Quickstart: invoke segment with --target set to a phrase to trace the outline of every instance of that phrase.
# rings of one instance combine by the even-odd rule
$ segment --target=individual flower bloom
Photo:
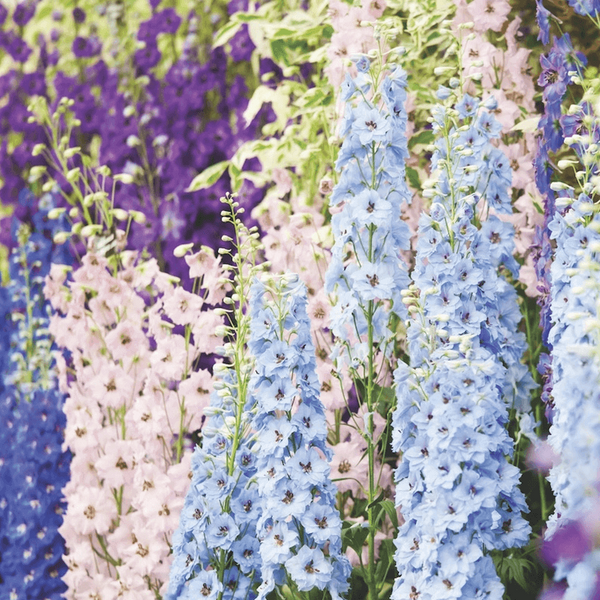
[[[352,214],[357,223],[362,226],[372,224],[378,227],[383,227],[388,225],[392,217],[392,206],[389,201],[381,197],[377,190],[367,189],[358,194],[352,202],[351,209]]]
[[[490,29],[494,31],[500,31],[510,12],[511,8],[509,3],[505,0],[474,0],[468,6],[469,11],[472,15],[472,19],[475,24],[475,30],[483,33]]]
[[[183,373],[191,368],[191,363],[194,357],[194,347],[186,341],[182,335],[174,334],[158,341],[156,349],[151,353],[150,362],[156,374],[168,380],[180,381]]]
[[[100,371],[100,374],[89,381],[87,388],[90,394],[103,406],[107,406],[115,408],[130,404],[133,399],[135,387],[135,381],[124,369],[114,364],[107,363]]]
[[[344,389],[340,386],[340,381],[336,372],[333,368],[333,364],[328,359],[318,363],[317,372],[318,378],[321,383],[320,392],[320,397],[324,406],[328,411],[332,411],[346,408],[346,400],[351,384],[348,377],[344,377]]]
[[[145,40],[145,47],[136,51],[134,57],[136,65],[142,70],[146,71],[156,66],[160,60],[161,54],[157,46],[156,41],[152,40]]]
[[[319,548],[312,549],[307,546],[302,546],[296,555],[286,561],[285,565],[288,572],[297,585],[299,591],[307,591],[315,587],[322,590],[328,585],[333,568],[331,564],[327,559]]]
[[[163,300],[163,304],[166,315],[176,324],[181,325],[187,325],[191,324],[197,319],[202,308],[203,303],[202,298],[195,294],[188,292],[180,287],[176,287],[172,294],[168,294]]]
[[[128,320],[122,320],[116,327],[107,333],[105,338],[106,346],[115,361],[122,360],[124,365],[128,366],[133,362],[139,361],[141,357],[147,353],[149,346],[147,337],[139,326]]]
[[[364,455],[364,450],[359,442],[341,442],[332,447],[334,453],[331,463],[331,477],[339,492],[351,491],[355,497],[367,484],[368,480],[368,465]]]
[[[134,520],[131,538],[131,544],[122,550],[122,554],[126,561],[127,566],[144,576],[151,575],[168,552],[168,548],[162,545],[156,543],[157,534],[159,530],[154,530],[153,526],[149,526],[145,519],[139,518]]]
[[[223,341],[222,336],[218,334],[218,327],[223,325],[223,317],[213,310],[206,310],[197,314],[195,320],[192,325],[192,331],[194,338],[195,349],[199,352],[209,354],[214,353],[217,347],[222,345]],[[212,300],[216,300],[213,296]]]
[[[73,493],[68,495],[68,506],[64,521],[69,523],[78,531],[84,535],[95,533],[102,535],[109,531],[113,519],[117,518],[117,509],[114,499],[109,491],[102,488],[92,487],[80,487]]]
[[[293,555],[291,549],[297,545],[299,539],[298,534],[295,529],[290,529],[286,523],[282,521],[278,521],[270,530],[265,538],[261,540],[260,551],[261,556],[264,562],[268,564],[280,564]]]
[[[193,422],[196,423],[202,418],[202,412],[208,405],[210,401],[210,391],[212,388],[213,381],[211,373],[208,370],[202,369],[192,373],[189,377],[180,383],[178,389],[178,394],[186,409],[193,417]]]
[[[330,468],[327,463],[314,448],[299,448],[296,452],[286,463],[286,468],[291,478],[308,487],[319,486],[325,486],[328,480]]]
[[[24,0],[17,4],[13,13],[13,20],[16,25],[20,27],[24,27],[31,19],[34,15],[37,7],[37,2],[30,0]]]
[[[86,14],[84,10],[79,7],[75,7],[72,12],[73,18],[75,22],[80,24],[84,22],[86,18]]]
[[[391,298],[396,287],[397,283],[395,279],[395,271],[392,265],[388,262],[372,263],[364,262],[362,266],[351,275],[352,289],[359,294],[362,300],[366,301],[378,299],[387,299]]]
[[[224,513],[213,518],[206,530],[206,541],[209,547],[221,548],[225,550],[230,549],[239,534],[240,530],[232,517],[228,514]]]
[[[380,111],[376,108],[372,108],[365,102],[361,102],[354,111],[353,115],[352,130],[358,137],[362,146],[370,146],[371,142],[379,143],[383,143],[387,138],[390,127],[390,123]]]
[[[566,91],[568,80],[567,66],[564,55],[557,52],[551,52],[547,55],[540,55],[540,61],[542,72],[538,79],[538,84],[544,88],[543,93],[544,99],[548,106],[553,107],[559,105]]]
[[[96,36],[88,37],[77,36],[74,40],[72,46],[72,53],[78,58],[91,58],[99,54],[102,48],[100,41]]]
[[[286,195],[292,188],[292,180],[287,169],[275,168],[272,173],[274,183],[276,184],[277,192],[280,198]]]
[[[479,100],[465,93],[462,98],[460,102],[456,105],[456,109],[462,119],[469,117],[475,116],[477,112],[479,105]]]
[[[309,508],[302,517],[302,523],[307,533],[311,534],[315,541],[320,544],[336,537],[341,527],[341,522],[339,514],[337,510],[326,504],[317,502],[311,504]]]
[[[133,479],[133,465],[143,457],[144,452],[144,448],[138,441],[132,440],[117,440],[106,447],[104,455],[99,458],[95,464],[96,469],[100,478],[104,480],[104,485],[116,489],[124,485],[130,485]]]
[[[550,22],[549,20],[552,15],[543,5],[541,0],[536,0],[536,20],[540,31],[537,39],[541,41],[543,45],[547,45],[549,43],[550,33]]]
[[[206,598],[206,600],[216,600],[223,591],[223,583],[219,581],[217,573],[213,570],[209,571],[202,570],[191,580],[186,591],[186,596],[190,598]]]
[[[160,25],[160,32],[172,34],[176,33],[182,21],[181,17],[176,12],[174,8],[167,8],[153,15],[152,19],[161,24]]]
[[[77,588],[77,600],[80,598],[101,598],[101,600],[117,600],[117,596],[119,591],[119,585],[115,580],[105,574],[95,572],[89,576],[83,578]]]

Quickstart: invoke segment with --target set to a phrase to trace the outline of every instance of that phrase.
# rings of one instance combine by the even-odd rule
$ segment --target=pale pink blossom
[[[217,314],[213,311],[204,311],[198,315],[193,325],[192,331],[196,348],[200,352],[209,354],[213,353],[218,346],[222,345],[223,341],[221,337],[217,335],[216,330],[218,326],[223,325],[223,317]]]
[[[289,173],[286,169],[280,168],[273,168],[272,175],[273,181],[276,185],[276,191],[280,198],[284,196],[292,189],[292,181],[291,177]]]
[[[523,144],[518,143],[508,145],[500,144],[499,147],[503,152],[510,162],[510,165],[513,171],[512,182],[512,188],[523,189],[534,180],[533,161],[533,156],[524,151]]]
[[[522,114],[518,105],[514,102],[508,99],[502,89],[494,89],[488,94],[484,95],[484,97],[493,96],[497,103],[497,108],[491,111],[495,117],[502,125],[504,133],[508,133]]]
[[[492,44],[486,41],[483,37],[477,35],[471,39],[467,38],[463,44],[463,55],[464,75],[470,75],[476,73],[483,73],[483,84],[485,88],[495,88],[498,83],[496,74],[498,70],[502,73],[503,58],[502,51]],[[480,60],[484,64],[475,66],[473,63],[478,63]]]
[[[126,558],[126,563],[131,569],[140,574],[145,575],[152,575],[153,571],[166,556],[168,552],[166,545],[157,543],[157,538],[155,528],[145,519],[134,517],[133,521],[132,536],[132,543],[124,549],[122,553]]]
[[[510,12],[511,8],[509,3],[505,0],[474,0],[468,5],[468,9],[471,15],[475,30],[479,32],[484,32],[488,30],[492,30],[498,32],[500,31]]]
[[[117,600],[117,596],[119,589],[118,583],[110,577],[103,574],[96,573],[85,579],[82,580],[74,597],[77,600]]]
[[[527,296],[535,298],[541,294],[537,287],[538,281],[534,264],[531,257],[527,257],[527,262],[520,267],[519,276],[519,281],[526,286],[525,292]]]
[[[67,511],[65,521],[70,521],[74,529],[85,535],[94,533],[103,534],[108,532],[110,528],[112,520],[117,517],[116,505],[111,493],[103,488],[79,486],[75,492],[69,495]]]
[[[118,440],[105,447],[104,453],[96,462],[96,469],[101,479],[109,486],[115,490],[122,486],[130,486],[133,481],[133,468],[137,461],[141,460],[145,452],[143,447],[139,441],[135,440]]]
[[[149,346],[147,337],[141,329],[139,324],[134,325],[133,321],[127,320],[119,323],[105,335],[104,339],[108,350],[111,354],[113,359],[117,361],[122,360],[126,371],[133,361],[138,362],[148,351]]]
[[[118,408],[123,405],[129,405],[133,399],[136,386],[133,378],[121,367],[113,363],[107,361],[100,371],[99,375],[90,380],[87,388],[89,392],[99,404],[113,408]]]
[[[157,347],[151,354],[150,362],[153,369],[157,375],[168,380],[176,380],[180,379],[185,371],[190,369],[193,358],[193,349],[189,345],[186,349],[186,342],[183,336],[176,334],[172,334],[171,336],[158,340]]]
[[[164,311],[167,317],[174,323],[180,325],[189,325],[195,322],[198,318],[202,309],[203,301],[198,295],[189,292],[178,286],[171,294],[166,294],[163,300]]]
[[[334,454],[330,464],[332,481],[335,483],[339,492],[351,491],[355,498],[368,484],[368,461],[366,457],[363,444],[355,442],[341,442],[331,447]]]

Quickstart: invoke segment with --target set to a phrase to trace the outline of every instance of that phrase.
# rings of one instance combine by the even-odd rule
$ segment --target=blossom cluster
[[[212,251],[206,248],[186,257],[191,277],[203,277],[198,287],[206,289],[205,297],[174,286],[172,277],[160,271],[155,259],[140,261],[133,252],[122,250],[108,257],[95,250],[92,245],[70,277],[62,266],[53,264],[44,291],[56,312],[51,319],[50,330],[58,345],[69,351],[69,361],[60,364],[61,390],[68,395],[63,407],[66,415],[65,444],[73,454],[70,481],[63,490],[68,505],[61,531],[67,546],[67,598],[98,594],[111,599],[125,593],[152,599],[166,583],[169,570],[170,538],[176,528],[183,503],[191,455],[190,437],[202,427],[203,409],[207,404],[212,377],[209,370],[198,368],[200,354],[211,354],[221,341],[215,332],[221,318],[204,305],[221,301],[226,291],[220,282],[221,268]]]
[[[551,271],[552,279],[552,326],[549,333],[553,360],[553,418],[548,441],[560,461],[551,468],[548,478],[556,498],[555,513],[549,518],[545,542],[552,544],[566,539],[562,532],[578,521],[594,515],[598,499],[598,479],[600,471],[600,449],[597,436],[599,399],[598,388],[598,345],[597,329],[599,300],[598,279],[598,252],[600,245],[599,220],[590,197],[582,193],[562,215],[558,210],[549,226],[557,245]],[[554,554],[557,580],[566,579],[569,587],[565,598],[593,598],[596,592],[599,550],[594,543],[582,542],[575,552],[557,550]]]
[[[399,67],[383,78],[378,88],[374,90],[369,58],[361,57],[357,63],[358,75],[354,78],[347,76],[342,88],[341,98],[347,103],[340,134],[344,139],[336,164],[341,176],[330,197],[330,204],[337,209],[332,218],[332,229],[335,240],[326,277],[325,290],[336,295],[330,318],[331,328],[339,342],[339,356],[348,353],[347,362],[356,361],[354,367],[364,364],[373,344],[380,345],[384,354],[391,335],[388,326],[390,301],[395,312],[402,312],[399,290],[406,287],[408,279],[399,259],[399,250],[408,248],[409,241],[408,228],[400,218],[400,205],[411,200],[405,181],[404,160],[407,155],[405,131],[406,117],[403,107],[406,96],[406,73]],[[367,99],[369,92],[374,96],[371,100]]]
[[[398,532],[396,559],[399,574],[392,598],[468,598],[483,592],[487,597],[502,598],[503,589],[487,551],[523,545],[528,541],[530,527],[520,513],[527,510],[524,496],[518,489],[519,469],[509,463],[514,444],[507,431],[508,409],[514,405],[525,411],[533,381],[520,361],[525,349],[525,338],[516,331],[520,316],[514,290],[497,271],[501,263],[515,274],[511,225],[491,215],[478,229],[474,224],[478,210],[482,220],[491,208],[501,213],[509,210],[510,169],[503,154],[489,142],[500,130],[500,125],[476,98],[464,93],[453,108],[439,105],[434,109],[434,130],[438,136],[432,161],[436,178],[428,188],[433,201],[430,214],[421,217],[413,284],[404,297],[410,313],[408,333],[411,367],[401,362],[395,373],[397,404],[393,419],[394,433],[393,447],[402,457],[396,473],[396,501],[405,519]],[[441,97],[451,96],[449,90],[441,89]]]
[[[42,295],[43,282],[52,261],[69,260],[63,248],[52,245],[53,234],[64,227],[64,222],[47,220],[56,198],[48,194],[39,201],[40,209],[35,216],[35,231],[31,232],[28,225],[14,223],[13,235],[17,238],[10,260],[10,285],[0,291],[0,447],[0,596],[8,598],[60,598],[65,586],[61,579],[66,569],[63,559],[64,541],[57,531],[63,520],[65,505],[61,489],[69,477],[70,453],[61,448],[64,437],[65,416],[62,410],[64,395],[59,391],[55,368],[57,352],[49,332],[49,308]],[[32,201],[30,194],[24,193],[21,201]]]
[[[296,275],[286,275],[278,281],[256,281],[251,288],[251,330],[248,346],[256,360],[250,386],[253,408],[253,425],[258,434],[256,453],[256,476],[259,483],[262,514],[257,524],[260,546],[262,581],[259,598],[264,598],[276,585],[285,581],[286,572],[300,593],[315,588],[328,589],[333,599],[340,598],[340,594],[348,590],[349,562],[341,552],[341,521],[336,505],[336,489],[330,478],[330,468],[327,461],[332,455],[326,444],[327,430],[324,409],[319,397],[320,387],[316,372],[316,363],[306,306],[306,289]]]
[[[0,76],[0,133],[7,141],[0,148],[0,176],[3,181],[2,203],[14,206],[18,219],[30,222],[38,206],[24,207],[15,193],[34,181],[32,168],[46,168],[68,195],[77,182],[65,180],[50,149],[38,150],[49,142],[43,125],[29,120],[28,106],[35,96],[43,96],[54,109],[63,97],[75,100],[72,108],[80,125],[68,134],[71,147],[81,147],[86,154],[99,146],[98,159],[114,173],[125,173],[133,177],[133,185],[125,186],[116,182],[118,208],[141,211],[146,217],[144,224],[133,223],[128,240],[129,247],[138,250],[148,247],[162,267],[191,285],[185,265],[172,258],[174,248],[184,240],[216,247],[224,230],[219,220],[219,199],[231,185],[226,174],[207,189],[190,192],[185,189],[195,174],[218,162],[231,158],[238,146],[256,136],[263,123],[274,117],[266,105],[251,123],[245,124],[241,115],[247,107],[249,88],[241,73],[247,72],[254,47],[245,26],[229,41],[229,55],[222,47],[212,48],[210,22],[227,20],[236,7],[235,3],[214,3],[210,18],[199,9],[191,9],[184,19],[173,7],[160,8],[156,2],[140,2],[136,11],[113,3],[110,8],[98,8],[91,15],[80,6],[68,11],[54,10],[51,17],[52,30],[40,32],[34,49],[25,41],[24,28],[36,16],[37,2],[21,2],[0,26],[0,43],[17,63]],[[260,200],[264,192],[247,180],[242,189],[243,202],[250,208]],[[272,78],[271,87],[281,78],[281,70],[271,61],[262,59],[259,66],[259,75]],[[2,227],[0,242],[12,248],[8,227]],[[79,156],[69,159],[68,169],[82,166]],[[97,33],[97,23],[107,32],[105,39]],[[35,62],[35,69],[22,69],[25,62]],[[122,45],[118,39],[124,35],[131,40]],[[220,74],[236,70],[236,74],[224,78]],[[256,161],[245,170],[257,170]]]

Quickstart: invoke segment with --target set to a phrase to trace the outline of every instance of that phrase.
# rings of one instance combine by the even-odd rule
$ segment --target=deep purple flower
[[[162,24],[162,28],[160,32],[165,33],[175,34],[180,26],[182,19],[173,8],[167,8],[156,14],[153,18],[158,19]]]
[[[8,15],[8,11],[4,5],[0,4],[0,26],[3,25]]]
[[[75,7],[72,12],[74,20],[77,23],[82,23],[84,22],[86,18],[86,14],[84,10],[79,7]]]
[[[551,151],[557,151],[562,145],[564,140],[559,116],[554,117],[548,110],[548,113],[544,114],[540,120],[539,125],[539,129],[542,129],[544,133],[544,139],[547,149]]]
[[[27,61],[31,53],[31,49],[26,42],[12,31],[5,32],[0,30],[0,47],[4,48],[16,62],[23,63]]]
[[[236,61],[245,61],[250,60],[251,55],[255,47],[250,37],[247,23],[243,24],[239,31],[236,34],[230,41],[231,49],[230,56]]]
[[[248,0],[230,0],[227,5],[229,15],[233,15],[234,13],[248,10]]]
[[[160,4],[162,0],[149,0],[149,2],[153,10],[155,10]]]
[[[157,65],[161,58],[161,54],[157,46],[156,41],[148,40],[147,39],[145,48],[136,51],[135,56],[135,64],[143,71],[150,69]]]
[[[101,44],[98,38],[94,36],[87,38],[78,35],[73,41],[72,50],[75,56],[79,58],[90,58],[99,54],[101,50]]]
[[[138,30],[137,38],[142,41],[149,42],[155,42],[157,36],[162,33],[167,33],[172,34],[176,33],[182,21],[180,17],[173,8],[167,8],[155,14],[148,20],[141,23]]]
[[[13,14],[13,22],[20,27],[24,27],[31,19],[35,13],[37,6],[37,2],[34,0],[25,0],[17,5]]]
[[[566,33],[559,38],[555,38],[552,52],[556,52],[562,55],[566,62],[567,70],[576,70],[587,65],[587,59],[583,53],[578,51],[575,51],[568,33]]]

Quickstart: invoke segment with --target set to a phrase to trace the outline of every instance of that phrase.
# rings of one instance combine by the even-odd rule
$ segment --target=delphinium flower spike
[[[409,597],[430,600],[483,597],[500,599],[504,591],[488,551],[522,545],[528,542],[530,527],[520,513],[528,509],[518,488],[519,470],[510,463],[514,444],[507,431],[508,409],[515,404],[524,408],[532,382],[519,361],[525,348],[523,336],[515,332],[520,318],[516,298],[507,282],[497,274],[500,264],[513,271],[511,225],[491,217],[478,228],[474,224],[490,207],[502,213],[510,209],[507,187],[510,181],[507,159],[488,142],[501,129],[491,113],[474,98],[466,94],[452,107],[435,106],[432,125],[437,137],[432,165],[438,178],[428,186],[428,195],[433,198],[430,214],[421,217],[413,283],[404,298],[411,315],[408,327],[411,367],[401,362],[395,373],[398,405],[393,417],[394,435],[393,448],[402,454],[397,473],[396,501],[405,519],[397,539],[396,562],[399,574],[391,598],[398,600]],[[483,201],[484,210],[476,214],[478,202]]]
[[[255,358],[254,375],[249,384],[253,400],[257,452],[256,477],[259,482],[262,515],[257,525],[260,542],[261,569],[263,582],[259,589],[259,598],[263,598],[278,585],[286,582],[302,592],[328,589],[334,600],[347,590],[350,567],[348,560],[341,552],[341,521],[336,505],[336,489],[330,479],[328,461],[332,454],[326,445],[327,429],[324,407],[320,400],[320,387],[316,372],[316,361],[307,309],[306,288],[295,274],[255,280],[251,290],[251,333],[248,345]]]
[[[405,179],[405,159],[408,155],[405,136],[406,114],[404,109],[406,73],[390,59],[386,64],[380,59],[372,64],[365,55],[356,60],[357,76],[353,78],[348,74],[342,86],[341,98],[345,103],[345,115],[340,131],[344,139],[335,167],[342,171],[339,182],[333,190],[330,200],[335,212],[332,218],[332,228],[335,240],[325,286],[326,291],[333,295],[333,306],[330,316],[331,328],[336,338],[336,345],[332,355],[338,368],[346,364],[355,383],[365,415],[365,428],[360,428],[366,450],[365,463],[368,467],[367,502],[366,519],[369,523],[368,556],[363,572],[371,600],[378,598],[378,584],[375,574],[375,536],[378,529],[375,520],[380,472],[376,467],[379,439],[374,435],[376,405],[381,398],[375,389],[382,385],[395,336],[389,324],[392,313],[403,315],[405,311],[399,291],[408,285],[407,271],[400,258],[400,251],[409,247],[410,234],[407,226],[401,219],[400,208],[403,202],[411,202]]]
[[[50,270],[52,261],[68,262],[69,257],[62,247],[53,246],[51,238],[66,225],[62,219],[49,220],[48,215],[53,210],[55,198],[48,193],[39,200],[39,209],[32,224],[36,229],[15,220],[13,231],[16,244],[10,258],[10,284],[0,290],[0,383],[0,597],[20,599],[47,598],[53,600],[61,599],[66,587],[60,578],[67,569],[63,560],[65,541],[57,531],[62,522],[65,505],[61,489],[69,479],[70,453],[61,449],[64,437],[65,417],[62,408],[65,398],[58,379],[56,365],[59,355],[49,333],[49,305],[42,297],[44,278]],[[31,192],[20,195],[31,202]],[[69,269],[68,264],[52,267]]]
[[[600,85],[600,79],[586,77],[583,73],[576,80],[583,88],[583,101],[572,106],[560,120],[567,145],[575,155],[557,162],[564,175],[574,170],[577,189],[561,180],[549,184],[556,193],[554,216],[548,225],[550,239],[554,241],[555,247],[551,271],[551,324],[548,334],[552,361],[551,424],[548,442],[557,458],[548,475],[555,497],[555,511],[549,518],[542,554],[555,569],[555,581],[566,580],[565,600],[577,599],[588,600],[598,597],[600,576],[599,560],[600,550],[594,530],[600,504],[600,446],[598,434],[600,407],[600,325],[600,215],[598,209],[598,175],[600,171],[597,148],[600,137],[600,119],[590,99],[597,96]]]
[[[231,196],[222,199],[227,208],[222,212],[224,221],[233,224],[235,240],[227,236],[225,241],[233,242],[234,249],[232,266],[234,293],[226,302],[229,308],[223,310],[230,323],[224,332],[230,340],[219,350],[228,362],[218,363],[214,368],[215,382],[210,405],[205,412],[207,419],[203,427],[201,444],[197,446],[192,457],[191,483],[181,515],[180,524],[173,540],[174,555],[166,600],[203,597],[212,598],[253,598],[253,590],[260,581],[261,565],[257,535],[260,499],[256,477],[256,452],[252,426],[252,414],[249,408],[249,382],[252,364],[246,349],[250,319],[247,307],[251,280],[260,268],[255,265],[255,255],[259,246],[256,232],[245,227],[238,216],[244,211]]]

